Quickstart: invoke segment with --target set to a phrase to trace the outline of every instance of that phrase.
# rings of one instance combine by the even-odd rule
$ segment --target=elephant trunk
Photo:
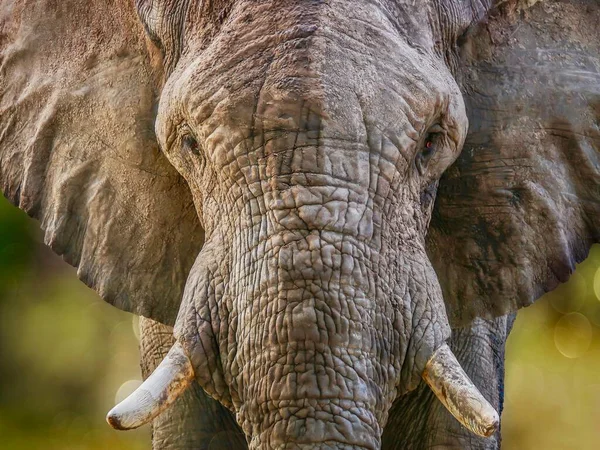
[[[370,260],[368,245],[337,230],[319,231],[295,230],[290,227],[272,234],[260,243],[262,250],[243,251],[242,241],[234,245],[233,266],[228,278],[229,289],[220,292],[220,302],[198,295],[213,292],[202,287],[211,284],[206,267],[212,267],[211,242],[207,244],[190,277],[176,335],[181,344],[176,344],[154,374],[133,394],[109,413],[108,422],[118,429],[134,428],[152,419],[171,403],[195,377],[212,396],[229,399],[252,449],[335,448],[378,449],[389,408],[397,396],[416,386],[412,376],[424,378],[451,413],[473,432],[486,436],[496,431],[497,414],[468,378],[446,345],[445,316],[438,307],[442,297],[434,275],[423,251],[408,249],[390,264]],[[316,215],[303,215],[303,223],[315,224],[323,215],[321,209],[316,209]]]
[[[301,172],[301,166],[290,175],[275,173],[259,201],[246,203],[244,213],[231,215],[237,218],[225,248],[215,233],[208,238],[189,277],[174,334],[179,342],[167,359],[136,393],[113,410],[108,418],[113,426],[129,429],[153,418],[195,377],[208,393],[236,411],[236,417],[250,441],[250,449],[333,448],[379,449],[388,411],[396,397],[416,387],[422,373],[437,395],[459,420],[478,434],[487,434],[494,428],[498,418],[447,350],[439,352],[450,333],[441,291],[419,235],[419,212],[407,202],[402,214],[385,219],[366,186],[353,186],[342,178],[324,174],[319,179],[314,168],[310,179],[295,180],[288,177]],[[305,147],[304,159],[297,164],[305,164],[310,147]]]
[[[379,310],[385,302],[376,300],[373,269],[361,254],[367,250],[349,236],[331,226],[323,232],[324,208],[317,207],[297,209],[304,192],[296,188],[296,209],[271,209],[274,226],[285,223],[287,229],[276,229],[264,242],[265,252],[247,267],[260,267],[260,273],[249,272],[243,267],[234,270],[233,286],[247,286],[244,292],[234,296],[234,307],[240,319],[236,325],[234,358],[225,362],[225,372],[235,374],[231,384],[237,389],[237,417],[249,440],[250,449],[333,448],[379,449],[383,419],[383,405],[389,401],[390,391],[396,383],[394,372],[388,366],[393,358],[391,348],[384,348],[384,342],[390,339],[393,328],[393,317],[385,317]],[[291,227],[301,220],[307,228]],[[240,255],[235,261],[253,260]],[[392,363],[401,366],[399,358]]]
[[[267,411],[265,415],[266,422],[261,425],[268,425],[263,431],[250,437],[249,444],[249,450],[284,449],[337,449],[376,450],[381,448],[380,429],[376,419],[368,407],[351,400],[319,398],[313,398],[284,402],[279,402],[276,410]]]

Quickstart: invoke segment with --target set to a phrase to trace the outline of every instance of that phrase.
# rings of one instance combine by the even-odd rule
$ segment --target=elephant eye
[[[431,154],[435,152],[434,137],[430,135],[429,135],[425,143],[422,153],[425,155]]]
[[[182,148],[187,151],[191,152],[193,154],[198,156],[200,153],[199,149],[199,145],[196,139],[190,134],[187,134],[183,136],[182,141]]]
[[[426,169],[428,164],[437,151],[441,144],[442,144],[443,134],[435,132],[429,132],[423,143],[423,146],[420,151],[417,155],[415,163],[420,175],[424,175]]]

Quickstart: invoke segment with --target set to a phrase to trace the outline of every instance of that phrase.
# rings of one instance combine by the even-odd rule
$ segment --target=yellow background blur
[[[0,198],[0,448],[14,450],[93,450],[97,449],[132,450],[151,448],[149,427],[127,433],[112,431],[104,421],[105,414],[112,406],[135,388],[140,380],[137,319],[132,315],[122,312],[106,304],[76,278],[75,271],[39,244],[40,238],[36,225],[21,212]],[[569,281],[531,307],[520,312],[509,340],[507,351],[505,408],[502,421],[505,450],[598,449],[600,443],[600,246],[596,246]]]

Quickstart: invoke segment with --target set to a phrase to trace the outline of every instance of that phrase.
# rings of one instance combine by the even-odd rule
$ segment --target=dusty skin
[[[566,280],[600,235],[600,37],[600,8],[596,0],[548,1],[433,0],[409,1],[279,0],[275,1],[79,0],[10,0],[0,3],[0,180],[5,197],[40,221],[47,245],[77,268],[79,277],[111,304],[142,316],[142,365],[148,382],[109,414],[111,424],[125,429],[153,419],[154,449],[497,449],[501,438],[496,415],[502,411],[504,347],[516,311]]]

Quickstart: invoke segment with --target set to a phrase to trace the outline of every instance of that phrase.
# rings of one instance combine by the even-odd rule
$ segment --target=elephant
[[[78,277],[114,306],[141,316],[141,363],[146,382],[106,416],[113,427],[126,430],[152,421],[154,449],[499,449],[499,416],[502,412],[505,344],[516,312],[566,280],[600,237],[600,6],[596,0],[269,0],[6,0],[0,6],[0,182],[4,196],[41,223],[45,243],[77,269]]]

